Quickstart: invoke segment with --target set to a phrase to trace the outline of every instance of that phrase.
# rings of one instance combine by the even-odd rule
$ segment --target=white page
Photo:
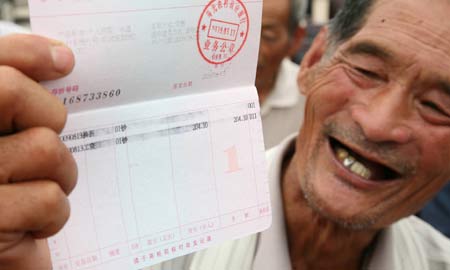
[[[262,1],[171,1],[67,0],[30,0],[31,21],[34,32],[64,41],[74,50],[77,63],[73,74],[61,80],[43,83],[46,87],[66,104],[70,113],[67,125],[61,137],[76,158],[79,169],[78,185],[70,196],[72,211],[70,219],[61,232],[48,240],[55,270],[76,269],[107,270],[138,269],[199,250],[219,243],[263,230],[271,224],[271,214],[262,134],[257,93],[253,85],[258,50]],[[213,45],[218,40],[218,52],[215,56],[205,48]],[[230,49],[232,43],[235,49],[220,53],[220,46]]]
[[[210,2],[203,0],[136,0],[132,1],[114,0],[30,0],[30,13],[33,32],[45,35],[63,41],[75,50],[77,66],[68,79],[46,84],[50,90],[61,98],[72,112],[94,109],[101,107],[118,105],[196,93],[200,93],[245,86],[253,86],[255,77],[258,52],[262,1],[248,1],[242,4],[235,0],[228,0],[235,7],[240,7],[237,13],[229,9],[223,9],[210,18],[206,14],[218,0]],[[245,19],[248,24],[244,23],[230,30],[237,30],[230,39],[236,38],[236,42],[214,38],[210,38],[209,50],[205,50],[207,35],[219,37],[221,33],[213,32],[210,26],[216,26],[218,20],[224,21],[223,26],[228,26],[227,21],[238,23],[240,19]],[[216,41],[218,42],[217,52],[221,52],[224,41],[227,54],[226,60],[234,56],[230,61],[218,65],[209,63],[212,58],[210,54]],[[91,94],[114,92],[119,89],[121,94],[89,102]],[[76,97],[80,95],[82,99],[78,103]],[[84,94],[89,94],[86,101]],[[244,11],[242,17],[237,16]],[[216,60],[216,64],[224,61]],[[229,53],[231,46],[233,53]]]

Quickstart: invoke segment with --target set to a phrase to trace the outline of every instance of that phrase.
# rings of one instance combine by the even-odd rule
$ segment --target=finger
[[[57,132],[61,131],[65,125],[67,114],[65,107],[56,97],[52,95],[40,85],[26,76],[16,69],[6,66],[0,66],[0,133],[4,134],[15,131],[38,126],[45,126],[51,128]]]
[[[56,79],[68,74],[73,69],[74,63],[74,56],[70,49],[62,43],[39,36],[26,34],[15,34],[6,36],[0,38],[0,65],[4,65],[13,67],[21,71],[28,76],[38,81]]]
[[[76,184],[77,172],[77,168],[76,163],[68,149],[61,141],[55,132],[47,128],[33,128],[10,136],[0,137],[0,184],[29,180],[42,179],[47,179],[52,180],[59,184],[65,193],[69,194]]]
[[[34,237],[42,238],[51,236],[60,230],[68,219],[70,211],[68,199],[66,195],[57,183],[50,181],[34,181],[30,182],[24,182],[5,185],[0,185],[0,206],[2,217],[0,220],[0,232],[32,232]]]
[[[49,248],[46,240],[36,240],[30,235],[26,235],[18,240],[14,245],[2,250],[0,254],[0,270],[28,270],[32,269],[41,270],[52,270],[51,264]],[[1,236],[0,241],[2,241]]]

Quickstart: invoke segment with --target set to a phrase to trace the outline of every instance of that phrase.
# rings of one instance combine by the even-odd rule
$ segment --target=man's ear
[[[327,47],[328,28],[323,27],[317,35],[314,40],[311,46],[306,53],[301,61],[301,65],[299,74],[297,79],[300,87],[299,87],[302,93],[305,94],[306,89],[305,85],[308,78],[307,74],[308,75],[313,67],[321,61],[325,54]]]
[[[306,28],[298,26],[294,31],[292,34],[290,44],[288,51],[288,56],[291,58],[295,57],[301,47],[303,42],[306,35]]]

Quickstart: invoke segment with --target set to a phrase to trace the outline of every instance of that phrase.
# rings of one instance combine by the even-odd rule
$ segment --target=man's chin
[[[336,205],[321,198],[321,197],[314,189],[310,183],[307,183],[303,186],[302,184],[302,191],[305,199],[309,207],[317,214],[326,220],[340,227],[351,230],[359,230],[357,231],[375,229],[375,226],[379,218],[374,215],[363,213],[365,211],[358,211],[351,205],[347,207],[343,207],[343,204]],[[351,209],[355,209],[353,214]]]

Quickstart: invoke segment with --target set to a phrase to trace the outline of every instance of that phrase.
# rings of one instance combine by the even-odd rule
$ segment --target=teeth
[[[356,162],[351,165],[350,170],[354,173],[366,179],[369,179],[371,175],[371,173],[369,169],[368,169],[362,164],[358,162]]]
[[[345,149],[339,148],[337,150],[337,156],[340,161],[344,161],[349,155],[349,154]]]
[[[339,147],[336,151],[337,158],[341,161],[344,166],[348,168],[354,173],[366,179],[368,179],[371,177],[371,173],[369,169],[365,167],[362,163],[359,162],[344,149],[340,148]]]
[[[343,160],[343,162],[344,166],[349,167],[355,163],[355,161],[356,161],[354,157],[350,156],[349,156]]]

